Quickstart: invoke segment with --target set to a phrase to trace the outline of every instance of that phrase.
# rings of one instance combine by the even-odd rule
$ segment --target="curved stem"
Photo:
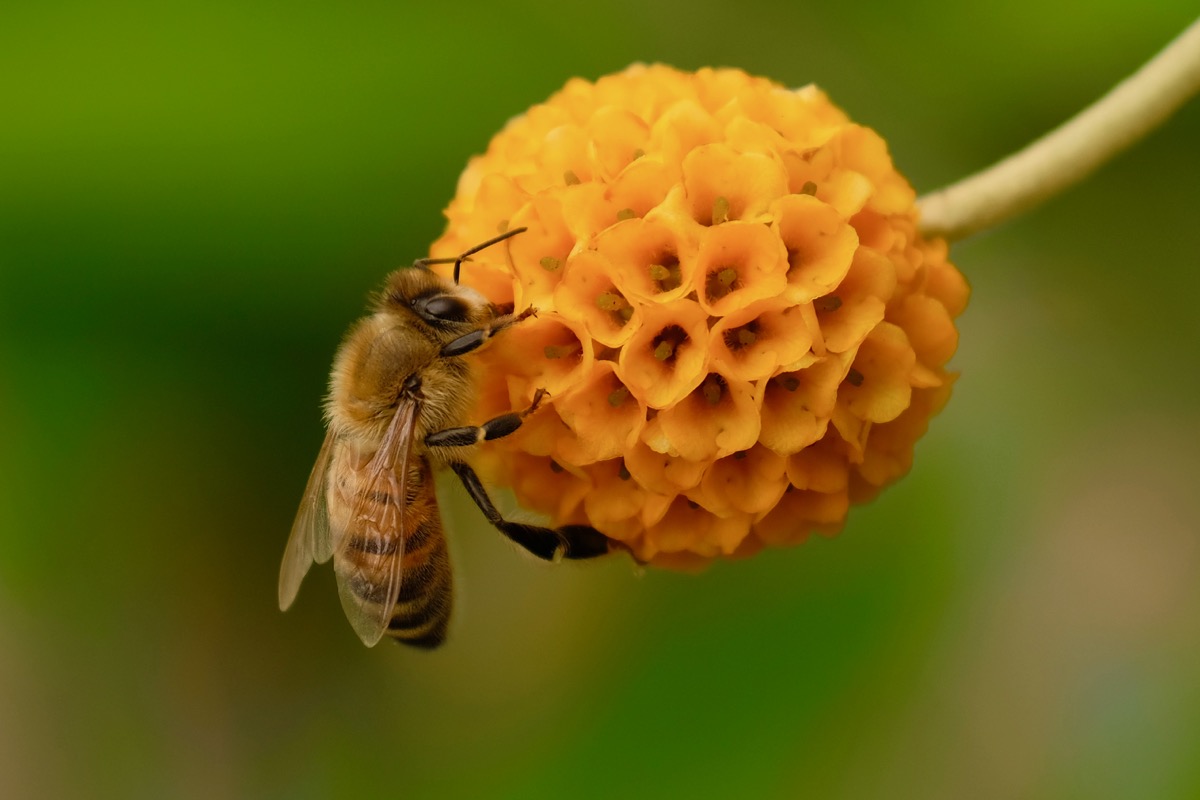
[[[1048,199],[1081,179],[1160,124],[1200,89],[1200,20],[1196,21],[1148,63],[1089,107],[1053,131],[987,169],[919,199],[921,231],[928,236],[941,236],[953,241],[995,225]]]

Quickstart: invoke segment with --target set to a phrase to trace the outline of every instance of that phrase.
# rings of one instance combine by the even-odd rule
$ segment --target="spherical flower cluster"
[[[479,466],[491,482],[512,487],[520,503],[549,516],[552,524],[590,524],[646,562],[681,567],[839,531],[850,505],[870,498],[909,469],[914,444],[948,396],[954,376],[944,368],[958,345],[954,319],[966,305],[968,290],[941,241],[927,241],[918,234],[914,190],[894,168],[882,138],[848,118],[813,86],[792,90],[729,68],[686,73],[663,66],[636,66],[593,83],[577,80],[508,124],[468,166],[447,212],[448,228],[431,250],[433,257],[449,257],[513,227],[529,229],[465,263],[461,278],[495,303],[538,312],[497,338],[479,357],[478,419],[527,407],[539,387],[550,396],[516,433],[480,448]]]

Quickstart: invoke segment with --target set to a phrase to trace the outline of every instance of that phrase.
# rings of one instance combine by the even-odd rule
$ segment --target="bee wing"
[[[313,562],[322,563],[329,559],[333,551],[330,529],[327,499],[327,486],[329,469],[335,444],[334,432],[328,431],[309,477],[285,550],[281,566],[278,590],[279,607],[285,611],[293,602],[303,579]]]
[[[405,540],[408,464],[416,418],[417,405],[414,399],[403,399],[389,425],[379,449],[366,467],[366,481],[347,521],[349,530],[334,528],[335,570],[342,606],[353,628],[367,647],[373,646],[381,639],[389,624],[400,589]],[[359,552],[355,558],[343,557],[351,547]]]

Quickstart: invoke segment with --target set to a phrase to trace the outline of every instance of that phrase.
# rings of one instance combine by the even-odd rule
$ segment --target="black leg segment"
[[[491,419],[479,426],[463,426],[437,431],[426,436],[425,441],[426,446],[443,447],[464,447],[510,435],[520,427],[524,418],[537,409],[541,401],[546,395],[545,389],[539,389],[535,394],[530,406],[523,411],[504,414]]]
[[[519,413],[508,413],[492,419],[480,426],[465,426],[446,429],[429,434],[425,440],[426,446],[463,447],[509,435],[520,427],[523,415]]]
[[[532,316],[536,316],[536,309],[531,307],[515,315],[508,314],[495,318],[484,327],[473,330],[449,342],[442,347],[439,354],[444,358],[452,358],[462,356],[479,348],[493,336],[504,329]]]
[[[443,346],[439,355],[444,358],[450,358],[460,356],[470,352],[481,346],[489,337],[489,331],[485,329],[476,329],[453,340]]]
[[[452,462],[450,466],[459,477],[471,497],[491,524],[512,540],[534,555],[545,560],[553,560],[558,557],[578,559],[595,557],[609,553],[609,540],[602,534],[589,526],[571,525],[553,529],[508,521],[499,513],[474,470],[464,462]]]

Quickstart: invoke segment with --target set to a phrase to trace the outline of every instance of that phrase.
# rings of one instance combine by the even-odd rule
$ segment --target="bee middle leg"
[[[569,525],[554,529],[509,521],[504,518],[496,508],[475,471],[465,462],[451,462],[450,466],[459,477],[471,497],[484,514],[488,521],[509,538],[534,555],[542,559],[552,561],[559,558],[580,559],[595,557],[610,553],[610,542],[603,534],[591,527],[580,525]]]
[[[529,407],[522,411],[503,414],[485,422],[478,426],[464,426],[445,429],[427,435],[425,439],[426,446],[439,447],[466,447],[485,441],[497,439],[515,432],[521,425],[524,418],[536,410],[547,393],[545,389],[538,389]]]

